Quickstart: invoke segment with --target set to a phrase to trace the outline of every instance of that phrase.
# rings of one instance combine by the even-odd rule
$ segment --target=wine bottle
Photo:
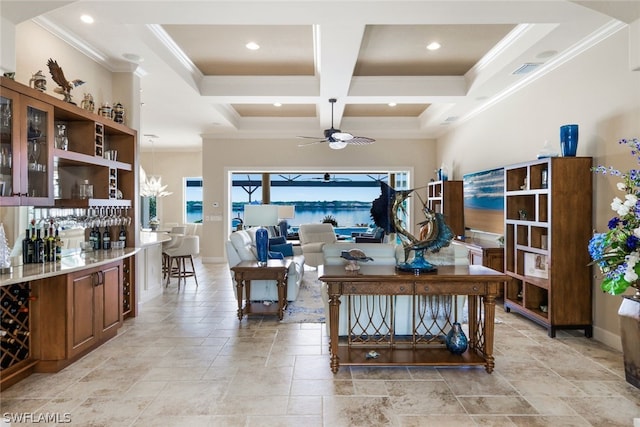
[[[25,237],[22,242],[22,246],[23,264],[27,264],[32,263],[33,250],[33,246],[31,244],[32,241],[30,235],[30,231],[28,227],[25,232]]]
[[[48,231],[45,227],[44,230],[44,236],[42,240],[42,245],[43,247],[42,252],[43,254],[41,262],[48,262],[49,260],[49,251],[50,249],[49,244],[49,240]]]
[[[110,235],[109,228],[110,227],[106,226],[102,236],[102,246],[103,250],[109,250],[110,248]]]
[[[53,226],[51,225],[49,229],[49,233],[48,254],[48,261],[51,262],[55,262],[56,260],[56,239],[55,239]]]
[[[26,307],[20,307],[16,305],[9,307],[8,312],[12,315],[16,315],[19,313],[28,313],[29,309]]]
[[[102,246],[101,243],[101,235],[98,226],[95,226],[94,231],[94,244],[93,249],[96,250],[100,250]]]
[[[57,261],[61,260],[62,247],[62,243],[61,239],[59,235],[59,231],[56,227],[54,240],[55,246],[55,260]]]
[[[44,242],[41,236],[41,230],[37,229],[36,233],[35,247],[34,245],[35,262],[38,263],[44,262]]]
[[[119,233],[118,240],[122,242],[126,242],[127,236],[126,230],[124,226],[125,225],[121,225]]]

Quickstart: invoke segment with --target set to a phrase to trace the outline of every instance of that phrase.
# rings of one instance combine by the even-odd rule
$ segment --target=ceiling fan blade
[[[371,144],[375,142],[375,139],[364,137],[354,136],[353,138],[347,141],[344,141],[351,145],[366,145]]]
[[[325,137],[321,137],[305,136],[296,136],[296,138],[307,139],[312,139],[322,141],[326,141],[326,139]]]
[[[304,147],[321,143],[326,142],[324,139],[322,140],[318,140],[309,142],[302,144],[298,144],[298,147]]]

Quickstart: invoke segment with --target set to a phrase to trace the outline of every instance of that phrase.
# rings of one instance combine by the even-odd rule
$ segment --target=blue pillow
[[[284,236],[281,236],[277,237],[269,238],[269,247],[270,251],[272,247],[274,245],[281,245],[286,243],[286,239]]]
[[[289,256],[293,257],[293,246],[290,242],[289,244],[272,245],[270,249],[275,252],[279,252],[283,254],[283,256],[287,257]]]
[[[280,252],[272,251],[268,251],[268,258],[271,259],[284,259],[284,255]]]

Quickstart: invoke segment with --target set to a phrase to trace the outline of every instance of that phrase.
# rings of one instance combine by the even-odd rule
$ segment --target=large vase
[[[268,248],[269,238],[267,229],[261,226],[256,232],[256,247],[258,264],[261,266],[266,266],[268,258]]]
[[[446,336],[445,340],[446,346],[449,351],[454,354],[459,355],[463,353],[467,350],[468,344],[468,340],[462,329],[461,324],[457,322],[453,323],[452,328]]]
[[[635,296],[624,297],[618,312],[620,320],[621,340],[623,353],[625,376],[627,382],[640,389],[640,292]]]
[[[578,124],[568,124],[560,127],[560,138],[561,152],[563,157],[572,157],[576,156],[578,143]]]

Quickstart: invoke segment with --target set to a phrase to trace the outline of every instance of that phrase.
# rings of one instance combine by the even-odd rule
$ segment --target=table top
[[[291,259],[269,259],[266,266],[259,266],[257,261],[243,261],[230,269],[235,272],[245,270],[260,269],[264,270],[273,269],[288,269],[292,261]]]
[[[464,281],[473,282],[479,279],[486,282],[496,281],[501,282],[509,280],[509,276],[505,274],[481,265],[447,265],[437,266],[437,270],[433,272],[423,273],[416,275],[414,273],[397,270],[394,265],[361,265],[360,270],[352,271],[347,270],[341,265],[323,266],[318,266],[318,275],[319,280],[327,282],[345,281],[354,282],[369,282],[374,280],[378,280],[386,282],[437,282],[442,283],[449,282],[459,282]]]

